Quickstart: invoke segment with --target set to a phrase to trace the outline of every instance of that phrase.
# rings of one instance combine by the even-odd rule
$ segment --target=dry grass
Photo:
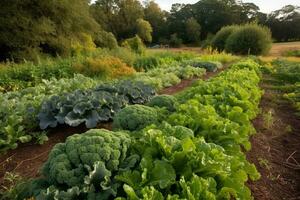
[[[299,50],[300,48],[300,42],[287,42],[285,43],[274,43],[270,51],[269,56],[273,56],[278,57],[282,56],[283,53],[287,51],[294,50]]]

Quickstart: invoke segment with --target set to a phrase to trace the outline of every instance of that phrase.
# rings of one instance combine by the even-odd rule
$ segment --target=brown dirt
[[[160,91],[159,94],[161,94],[172,95],[182,91],[186,88],[192,86],[194,82],[198,80],[200,78],[190,78],[192,79],[183,80],[178,84],[177,85],[166,88]],[[225,67],[221,69],[216,72],[208,72],[200,79],[205,80],[211,79],[210,78],[215,76],[226,69],[228,65],[225,66]]]
[[[39,169],[47,159],[49,153],[55,144],[59,143],[64,142],[67,137],[74,134],[78,133],[82,133],[88,130],[84,125],[79,127],[74,128],[65,126],[58,127],[49,131],[49,140],[45,144],[41,145],[33,143],[33,142],[25,144],[20,144],[17,149],[8,151],[5,155],[0,155],[0,188],[4,183],[4,176],[6,172],[12,172],[18,174],[22,177],[29,178],[34,178],[39,176]],[[194,79],[184,80],[177,85],[168,88],[158,93],[162,94],[173,94],[177,92],[181,91],[192,84],[197,78],[192,78]],[[104,124],[100,124],[97,128],[104,128],[112,131],[112,122]],[[201,79],[207,79],[219,73],[218,71],[213,73],[208,73]]]
[[[288,102],[282,99],[282,95],[279,91],[273,90],[270,84],[262,83],[261,87],[266,90],[261,103],[262,114],[258,116],[258,118],[254,120],[254,125],[258,133],[251,138],[252,146],[252,150],[247,153],[247,157],[250,162],[254,163],[261,174],[261,180],[254,182],[249,182],[249,187],[251,188],[254,198],[258,200],[300,200],[300,118],[293,114],[295,111]],[[266,129],[266,119],[264,115],[271,110],[273,113],[274,124]]]

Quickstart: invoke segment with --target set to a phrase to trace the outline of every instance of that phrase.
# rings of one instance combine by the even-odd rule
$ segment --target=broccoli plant
[[[110,199],[117,194],[117,191],[120,186],[115,179],[115,175],[120,171],[128,170],[135,165],[135,163],[139,158],[135,156],[127,156],[129,148],[131,144],[131,139],[128,134],[121,132],[112,132],[105,130],[99,130],[93,129],[81,135],[77,134],[69,137],[65,143],[57,144],[52,150],[47,161],[43,167],[42,172],[44,178],[38,179],[31,183],[33,188],[31,194],[27,194],[27,195],[36,197],[36,199]]]

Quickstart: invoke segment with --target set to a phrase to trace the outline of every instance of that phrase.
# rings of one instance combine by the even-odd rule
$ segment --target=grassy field
[[[300,48],[300,42],[287,42],[283,43],[274,43],[269,54],[271,56],[280,56],[285,52],[291,50],[299,50]]]

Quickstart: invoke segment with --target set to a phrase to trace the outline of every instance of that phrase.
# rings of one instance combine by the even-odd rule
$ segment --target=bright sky
[[[292,5],[296,5],[300,6],[300,0],[243,0],[244,4],[246,2],[250,2],[254,3],[260,7],[261,11],[268,13],[272,11],[277,10],[283,7],[283,6],[291,4]],[[170,10],[172,4],[177,3],[186,3],[184,4],[191,3],[195,3],[199,1],[200,0],[154,0],[165,10]]]

